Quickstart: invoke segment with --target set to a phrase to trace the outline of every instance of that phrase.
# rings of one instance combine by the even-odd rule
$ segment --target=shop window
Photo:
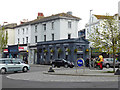
[[[77,54],[77,58],[83,58],[83,54]]]
[[[68,60],[68,55],[65,55],[65,59]]]
[[[60,53],[58,53],[58,58],[60,58]]]

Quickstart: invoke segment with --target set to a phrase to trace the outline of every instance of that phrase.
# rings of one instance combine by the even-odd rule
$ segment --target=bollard
[[[48,72],[55,72],[52,67],[50,67]]]

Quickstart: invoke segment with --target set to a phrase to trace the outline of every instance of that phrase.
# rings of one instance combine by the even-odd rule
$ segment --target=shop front
[[[89,42],[83,38],[78,38],[74,39],[68,39],[62,40],[50,41],[42,42],[38,42],[37,47],[37,64],[50,64],[51,61],[55,59],[62,58],[75,63],[75,62],[77,59],[78,58],[83,58],[85,61],[89,56],[89,50],[88,52],[89,46]]]
[[[28,63],[28,54],[27,45],[22,46],[24,45],[21,46],[19,45],[20,46],[16,45],[10,45],[12,46],[8,46],[8,48],[4,49],[3,52],[2,58],[20,58],[27,63]]]

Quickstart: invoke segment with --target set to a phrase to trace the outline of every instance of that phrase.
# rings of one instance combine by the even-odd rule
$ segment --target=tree
[[[4,27],[0,27],[0,54],[2,54],[3,47],[4,48],[5,48],[7,44],[8,38],[8,33],[9,32],[5,31]]]
[[[106,52],[106,49],[108,53],[112,53],[113,55],[114,60],[113,61],[114,69],[113,67],[113,72],[115,72],[115,55],[117,50],[116,50],[119,46],[117,42],[119,41],[119,37],[118,39],[119,34],[118,21],[113,18],[115,17],[107,15],[106,14],[105,19],[102,19],[101,24],[100,22],[97,28],[95,27],[93,27],[93,33],[90,34],[89,39],[92,43],[92,46],[96,48],[100,48],[105,50]]]

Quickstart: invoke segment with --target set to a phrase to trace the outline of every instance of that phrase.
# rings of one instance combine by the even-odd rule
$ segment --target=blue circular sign
[[[77,60],[77,64],[79,67],[83,66],[84,62],[84,60],[80,58],[80,59]]]

